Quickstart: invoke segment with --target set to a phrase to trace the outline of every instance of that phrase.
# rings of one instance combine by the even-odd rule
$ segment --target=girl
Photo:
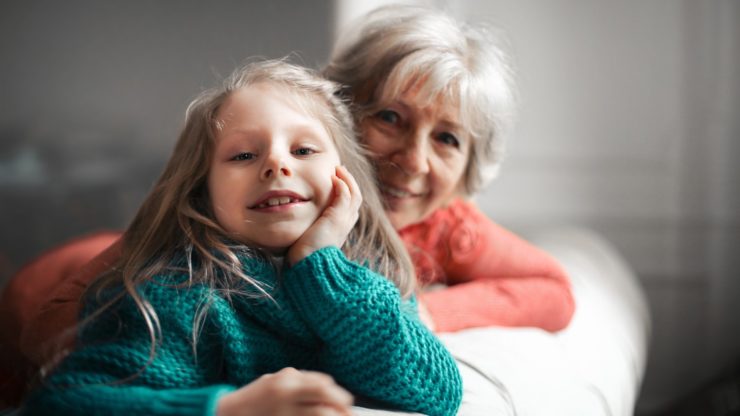
[[[413,267],[383,211],[369,167],[354,139],[350,112],[335,95],[335,85],[304,69],[278,61],[266,61],[237,70],[220,88],[203,92],[188,108],[185,127],[163,174],[123,236],[119,263],[87,289],[79,349],[69,355],[27,401],[28,413],[163,414],[347,414],[352,399],[325,372],[353,393],[400,409],[431,414],[455,414],[461,399],[461,380],[452,357],[419,320],[408,297],[413,289]]]

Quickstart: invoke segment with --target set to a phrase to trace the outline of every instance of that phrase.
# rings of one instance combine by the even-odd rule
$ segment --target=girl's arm
[[[161,331],[161,338],[152,356],[149,330],[131,297],[125,297],[81,330],[80,348],[69,355],[27,400],[22,414],[97,415],[232,415],[249,416],[271,414],[311,415],[320,413],[349,414],[352,397],[329,377],[321,373],[299,371],[289,368],[265,375],[265,356],[277,364],[291,362],[289,348],[282,339],[258,324],[248,325],[251,320],[242,318],[247,311],[235,309],[235,305],[203,286],[183,287],[184,278],[162,278],[140,289],[156,312]],[[209,305],[200,331],[194,332],[194,321],[204,305]],[[274,310],[280,310],[279,306],[266,302]]]
[[[390,281],[366,268],[349,261],[337,247],[325,247],[304,258],[287,271],[284,277],[284,286],[289,298],[309,326],[325,344],[321,351],[319,364],[323,370],[335,377],[338,382],[354,392],[404,410],[419,412],[430,415],[454,415],[461,401],[462,387],[460,376],[454,360],[442,344],[419,320],[412,305],[402,302],[399,292]]]
[[[440,211],[424,222],[402,229],[401,234],[421,275],[433,273],[432,280],[446,280],[450,287],[422,294],[419,298],[429,311],[437,332],[450,332],[473,327],[494,326],[534,326],[553,332],[566,328],[573,314],[575,306],[568,278],[556,260],[536,247],[490,220],[471,203],[456,200],[446,209]],[[424,267],[425,264],[438,267],[436,275],[433,267]]]
[[[149,330],[142,316],[130,297],[124,297],[80,330],[81,347],[73,352],[41,383],[40,388],[29,396],[23,414],[103,414],[107,416],[140,414],[163,415],[214,415],[219,397],[225,393],[235,390],[234,386],[217,383],[219,373],[220,349],[209,337],[212,331],[204,330],[198,346],[198,359],[195,361],[192,331],[193,318],[203,298],[203,292],[195,290],[179,290],[163,285],[148,285],[147,296],[157,313],[162,332],[161,342],[157,344],[156,354],[151,355]]]

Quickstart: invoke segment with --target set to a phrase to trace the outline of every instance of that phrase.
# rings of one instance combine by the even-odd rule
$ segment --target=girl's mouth
[[[290,204],[290,203],[303,202],[300,199],[287,196],[281,197],[275,197],[266,199],[265,201],[254,206],[253,209],[259,209],[278,206]]]
[[[306,202],[308,199],[294,192],[286,190],[275,190],[273,191],[269,191],[263,194],[249,209],[268,211],[272,211],[284,209],[288,209],[294,205]]]

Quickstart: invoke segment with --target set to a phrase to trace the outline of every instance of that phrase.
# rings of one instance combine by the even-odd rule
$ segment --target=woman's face
[[[411,224],[419,222],[460,194],[464,172],[468,162],[471,144],[470,138],[459,122],[457,108],[440,100],[435,101],[430,104],[418,97],[418,88],[410,88],[385,107],[366,117],[360,123],[362,138],[377,166],[380,190],[385,202],[387,213],[395,229],[401,229]]]

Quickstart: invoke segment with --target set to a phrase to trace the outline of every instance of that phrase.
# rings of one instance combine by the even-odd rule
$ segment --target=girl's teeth
[[[282,205],[290,203],[294,201],[291,197],[281,197],[271,198],[262,203],[258,205],[258,208],[272,207],[275,206]]]

